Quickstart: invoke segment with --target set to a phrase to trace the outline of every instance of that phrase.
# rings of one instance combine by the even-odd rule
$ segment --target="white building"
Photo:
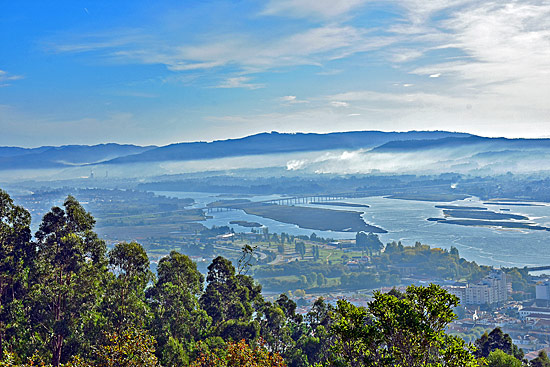
[[[546,281],[544,282],[536,285],[536,299],[539,300],[545,300],[550,301],[550,281]]]
[[[506,279],[506,275],[503,271],[495,270],[476,284],[468,284],[464,291],[464,297],[462,300],[465,305],[477,305],[498,303],[505,302],[508,298],[508,287]]]
[[[538,307],[525,307],[518,311],[520,312],[519,313],[521,318],[526,319],[550,318],[550,308]]]
[[[467,287],[468,286],[461,285],[463,286],[443,286],[444,289],[449,293],[454,295],[458,297],[461,303],[465,302],[464,301],[465,295],[465,291]]]

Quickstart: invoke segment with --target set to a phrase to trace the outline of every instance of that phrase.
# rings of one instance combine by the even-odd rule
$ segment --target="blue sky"
[[[32,146],[113,142],[143,144],[166,144],[174,142],[233,138],[264,131],[297,132],[323,132],[353,130],[442,130],[463,131],[489,136],[528,137],[550,137],[550,3],[546,1],[405,0],[401,1],[337,0],[222,1],[82,0],[32,1],[20,0],[0,2],[0,145]]]

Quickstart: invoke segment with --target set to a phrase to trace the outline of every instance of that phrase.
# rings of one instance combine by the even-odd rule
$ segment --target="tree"
[[[319,247],[320,246],[314,245],[312,247],[312,255],[314,260],[317,261],[318,261],[320,257]]]
[[[486,360],[488,367],[522,367],[522,362],[514,357],[515,356],[510,355],[499,349],[496,349],[490,353]]]
[[[359,248],[368,250],[369,253],[379,252],[384,248],[383,244],[379,239],[377,235],[373,233],[368,233],[361,231],[356,234],[356,246]]]
[[[261,294],[261,286],[257,285],[251,277],[242,274],[236,275],[235,269],[229,260],[219,256],[212,261],[208,268],[207,280],[208,284],[205,291],[200,299],[201,306],[212,319],[212,324],[215,329],[216,334],[222,336],[234,337],[238,335],[246,335],[246,339],[255,339],[258,331],[258,325],[254,324],[250,324],[251,317],[254,311],[254,304],[262,305],[263,301]]]
[[[153,275],[149,268],[150,263],[146,252],[142,246],[135,242],[122,242],[117,244],[108,254],[110,268],[114,274],[114,278],[109,283],[103,302],[103,308],[109,320],[110,326],[114,327],[119,332],[124,328],[131,326],[138,327],[144,327],[148,318],[147,311],[147,305],[145,301],[145,288],[147,284],[153,277]]]
[[[260,321],[260,333],[271,350],[277,353],[284,353],[293,343],[290,335],[290,331],[287,325],[288,320],[285,314],[285,310],[279,304],[267,302],[262,309],[263,316]]]
[[[62,352],[65,344],[69,344],[70,354],[77,354],[77,349],[83,347],[84,341],[93,336],[88,334],[86,328],[93,317],[92,315],[98,308],[106,267],[105,245],[93,231],[95,220],[78,202],[74,197],[68,196],[63,205],[64,209],[55,206],[44,216],[36,235],[38,250],[37,258],[33,270],[32,288],[33,306],[31,323],[35,326],[36,339],[39,345],[50,345],[50,354],[53,366],[58,367],[63,357]]]
[[[541,350],[538,355],[535,359],[531,360],[530,365],[532,367],[550,367],[550,360],[545,350]]]
[[[498,349],[514,357],[519,360],[523,359],[523,351],[513,344],[511,337],[507,334],[503,333],[499,327],[497,327],[488,334],[485,332],[480,338],[475,341],[476,352],[475,353],[476,357],[488,357],[491,352]]]
[[[317,278],[317,283],[319,287],[326,285],[326,279],[323,273],[318,273]]]
[[[155,340],[143,330],[129,327],[118,333],[107,333],[106,342],[95,349],[95,362],[91,365],[94,367],[127,367],[158,366],[158,361],[155,355]]]
[[[22,339],[25,329],[24,324],[26,320],[21,320],[22,299],[27,295],[28,288],[26,280],[28,276],[30,263],[35,253],[35,247],[31,242],[31,233],[30,228],[31,216],[23,207],[15,205],[10,196],[0,189],[0,360],[4,354],[4,343],[9,344],[11,349],[19,349],[23,346]]]
[[[337,320],[332,329],[336,338],[333,359],[334,365],[363,366],[375,365],[380,366],[476,366],[477,362],[462,339],[445,334],[445,326],[455,318],[451,308],[458,304],[458,298],[448,293],[438,286],[432,284],[428,287],[409,286],[402,299],[376,291],[373,300],[366,308],[357,307],[344,300],[339,301],[336,313]]]
[[[213,351],[207,349],[203,350],[199,358],[192,363],[191,367],[276,367],[287,367],[281,356],[275,353],[269,353],[266,348],[260,345],[254,348],[250,347],[244,340],[237,342],[228,342],[225,349],[217,349]]]
[[[452,246],[451,247],[449,253],[454,257],[458,259],[460,258],[458,249],[456,247]]]
[[[257,246],[253,247],[249,245],[246,245],[242,247],[242,252],[241,256],[238,261],[238,274],[247,274],[247,273],[252,265],[252,261],[254,258],[254,252],[257,248]]]
[[[189,357],[195,341],[205,337],[211,320],[199,306],[198,297],[202,290],[204,278],[198,271],[195,263],[188,257],[173,250],[169,256],[161,259],[158,265],[158,280],[154,286],[148,290],[147,295],[154,313],[154,319],[152,327],[152,331],[158,343],[157,355],[163,365],[174,366],[183,366],[189,364]]]
[[[301,257],[303,261],[306,251],[306,247],[304,242],[297,242],[295,245],[295,250]]]
[[[306,329],[298,341],[297,348],[305,355],[308,365],[325,364],[329,363],[331,350],[334,340],[334,336],[330,331],[334,320],[333,315],[334,308],[320,297],[314,303],[312,308],[305,317],[306,321],[304,325]]]

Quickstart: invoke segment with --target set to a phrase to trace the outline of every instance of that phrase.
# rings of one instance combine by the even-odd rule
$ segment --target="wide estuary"
[[[502,266],[517,266],[550,265],[550,232],[543,230],[515,229],[477,226],[465,226],[428,221],[428,218],[443,218],[443,209],[435,206],[447,206],[451,205],[486,208],[490,211],[522,215],[528,217],[534,223],[540,226],[550,227],[550,205],[541,203],[537,205],[514,205],[503,203],[496,205],[489,205],[474,197],[452,202],[434,202],[392,199],[381,197],[368,197],[342,200],[338,202],[355,203],[363,205],[356,207],[344,207],[340,205],[322,205],[323,208],[338,210],[351,210],[362,212],[362,216],[366,223],[383,228],[389,232],[379,236],[383,242],[400,241],[406,245],[411,245],[418,241],[429,245],[448,249],[452,246],[458,248],[462,257],[485,265]],[[212,218],[202,222],[205,226],[226,225],[235,220],[257,222],[269,228],[270,232],[284,232],[296,235],[309,235],[314,232],[319,236],[337,239],[354,238],[354,233],[304,229],[297,226],[247,214],[240,210],[208,213]],[[196,202],[194,207],[202,207],[211,202],[219,200],[236,198],[212,193],[168,192],[156,192],[156,194],[182,198],[193,198]],[[246,198],[252,201],[259,201],[278,198],[278,196],[255,196]],[[236,231],[250,231],[250,229],[233,225]],[[320,205],[304,205],[318,207]]]

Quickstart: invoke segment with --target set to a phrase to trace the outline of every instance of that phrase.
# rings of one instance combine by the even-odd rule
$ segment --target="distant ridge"
[[[48,146],[36,148],[0,147],[0,170],[17,169],[57,168],[84,165],[111,159],[122,156],[140,153],[157,147],[153,146],[144,147],[133,145],[125,145],[111,143],[90,146],[86,145],[69,145],[57,147]]]
[[[172,144],[149,150],[143,153],[116,158],[102,163],[107,164],[118,164],[165,161],[179,161],[220,158],[238,156],[282,153],[315,151],[337,149],[351,149],[372,148],[391,141],[414,140],[428,140],[452,137],[457,138],[465,138],[473,136],[469,134],[439,131],[383,132],[379,131],[353,131],[322,134],[308,133],[281,133],[275,132],[258,134],[236,139],[221,140],[210,142],[197,142]]]
[[[532,157],[550,157],[550,139],[521,139],[491,138],[462,133],[439,131],[384,132],[378,131],[353,131],[322,134],[312,133],[262,133],[235,139],[220,140],[209,142],[197,142],[177,143],[159,147],[114,144],[84,145],[69,145],[57,147],[46,146],[36,148],[0,147],[0,170],[58,168],[103,165],[149,164],[154,162],[199,160],[241,156],[323,151],[340,149],[350,150],[367,149],[374,153],[419,153],[426,152],[436,157],[440,156],[435,150],[453,154],[449,156],[441,155],[441,159],[447,160],[462,157],[462,161],[454,163],[473,169],[477,161],[481,159],[480,167],[503,162],[507,159],[510,165],[514,162],[521,162]],[[539,167],[547,167],[543,162],[538,163]]]

